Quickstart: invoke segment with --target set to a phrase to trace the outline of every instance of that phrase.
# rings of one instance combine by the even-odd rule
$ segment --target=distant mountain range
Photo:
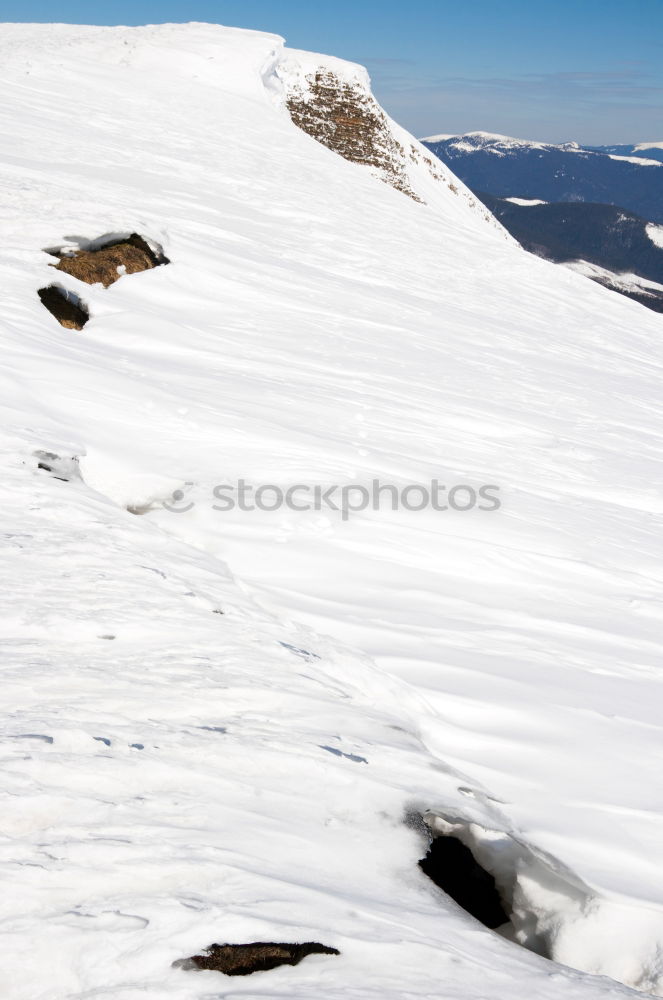
[[[655,142],[651,143],[642,143],[635,145],[625,145],[599,146],[593,147],[591,146],[581,147],[587,150],[625,157],[632,157],[652,159],[663,162],[663,142]]]
[[[593,202],[617,205],[652,221],[663,222],[663,143],[647,143],[636,146],[603,147],[594,149],[571,142],[557,145],[523,140],[482,132],[474,132],[459,136],[432,136],[423,140],[424,144],[451,169],[467,186],[476,191],[484,191],[499,197],[517,197],[555,202]],[[615,149],[628,151],[627,155],[615,153]]]
[[[588,277],[661,313],[663,308],[663,142],[593,147],[585,147],[573,142],[556,145],[517,139],[483,132],[474,132],[459,136],[431,136],[423,141],[483,202],[523,247],[547,259],[574,267]]]

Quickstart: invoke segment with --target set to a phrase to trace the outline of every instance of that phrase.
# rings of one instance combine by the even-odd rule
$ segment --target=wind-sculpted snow
[[[232,981],[232,994],[356,1000],[438,996],[585,1000],[632,994],[597,972],[661,994],[663,826],[660,797],[661,336],[660,318],[572,273],[522,252],[465,192],[412,167],[419,203],[317,142],[291,122],[280,68],[296,59],[275,36],[202,25],[130,29],[5,25],[0,56],[4,92],[0,280],[3,289],[2,450],[3,803],[0,818],[2,993],[10,1000],[204,1000],[229,990],[220,972],[172,967],[215,943],[318,942],[340,951]],[[443,483],[498,484],[503,505],[490,511],[367,509],[355,513],[219,510],[214,489],[242,478],[254,484]],[[414,817],[424,815],[464,837],[520,919],[516,937],[576,969],[560,966],[482,927],[433,885],[417,865],[429,845]],[[102,287],[58,271],[57,282],[85,302],[91,316],[82,330],[61,328],[43,308],[36,293],[54,277],[47,249],[135,231],[160,246],[171,262]]]

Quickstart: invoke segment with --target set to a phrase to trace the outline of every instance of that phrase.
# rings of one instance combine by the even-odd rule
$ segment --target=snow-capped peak
[[[420,141],[430,145],[440,143],[463,152],[469,152],[473,150],[494,153],[500,156],[510,152],[517,153],[526,150],[539,150],[578,153],[585,157],[596,157],[608,155],[613,159],[626,161],[640,165],[660,165],[659,161],[610,153],[600,148],[593,148],[582,145],[576,141],[570,141],[555,143],[524,139],[482,131],[474,131],[456,135],[441,134],[425,138]],[[663,148],[663,144],[649,143],[633,147],[633,150]]]
[[[424,138],[420,141],[428,143],[433,143],[443,141],[460,141],[471,139],[477,147],[497,145],[501,147],[519,149],[524,147],[539,148],[547,148],[556,144],[522,139],[497,133],[492,133],[480,130],[459,134],[441,134]],[[557,144],[558,148],[571,149],[580,149],[579,143],[570,141],[562,144]]]

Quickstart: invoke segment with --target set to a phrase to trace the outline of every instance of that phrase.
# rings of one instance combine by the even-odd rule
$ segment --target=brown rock
[[[422,201],[411,188],[408,181],[405,163],[405,150],[392,134],[387,117],[372,96],[361,89],[341,80],[333,72],[321,70],[306,78],[306,89],[292,92],[286,101],[293,123],[327,147],[350,161],[377,168],[383,180],[417,201]]]
[[[150,269],[167,262],[166,258],[161,258],[155,254],[143,238],[134,233],[126,239],[112,244],[108,244],[96,250],[80,250],[69,253],[55,254],[61,258],[55,267],[89,284],[100,283],[107,287],[116,281],[124,274],[132,274]]]
[[[248,975],[258,971],[267,971],[282,965],[297,965],[302,959],[311,954],[322,954],[339,955],[338,950],[313,942],[298,944],[256,942],[247,944],[212,944],[204,953],[179,962],[175,964],[188,969],[194,968],[218,971],[230,976]]]
[[[48,310],[60,323],[64,327],[78,330],[82,329],[89,318],[89,314],[82,304],[76,301],[57,285],[51,285],[38,290],[38,294],[41,301]]]

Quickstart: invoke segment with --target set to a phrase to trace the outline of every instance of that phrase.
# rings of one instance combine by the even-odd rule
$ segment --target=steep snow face
[[[445,171],[438,180],[420,162],[406,168],[417,202],[302,131],[288,115],[288,81],[322,71],[355,80],[356,68],[287,52],[278,37],[202,25],[130,29],[4,25],[0,69],[4,89],[0,277],[3,289],[3,628],[5,714],[2,829],[3,995],[10,999],[214,997],[228,985],[218,974],[170,968],[213,942],[314,941],[340,949],[232,986],[253,996],[423,998],[441,989],[455,996],[582,998],[631,995],[593,972],[662,993],[662,823],[659,803],[661,506],[660,319],[573,274],[523,253]],[[214,488],[241,478],[252,484],[459,484],[500,486],[500,510],[403,510],[321,511],[220,509]],[[582,972],[555,965],[474,923],[416,868],[427,842],[411,817],[424,813],[433,831],[454,830],[493,872],[514,915],[504,933]],[[171,263],[101,286],[57,271],[62,288],[84,300],[91,317],[82,331],[63,329],[36,295],[56,274],[46,249],[130,233],[161,247]]]

